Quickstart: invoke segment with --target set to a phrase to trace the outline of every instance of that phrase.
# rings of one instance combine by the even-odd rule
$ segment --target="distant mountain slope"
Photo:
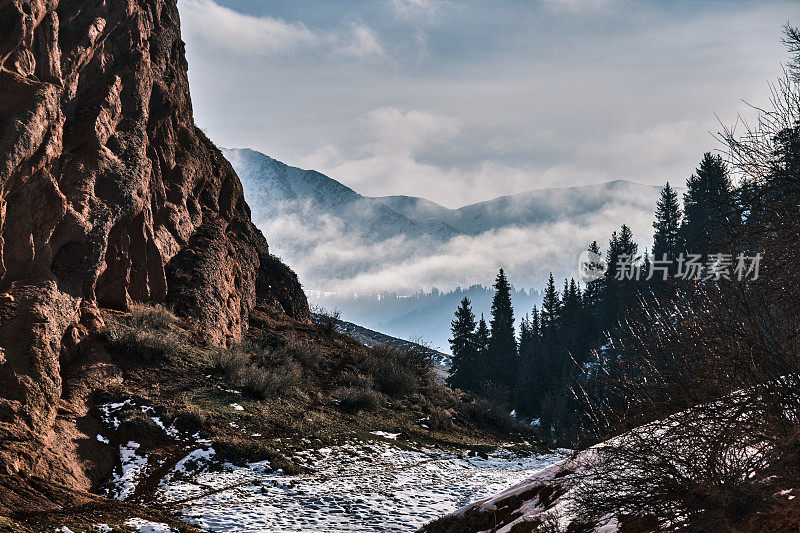
[[[451,362],[450,356],[434,349],[411,340],[406,340],[388,335],[345,320],[337,320],[337,330],[370,348],[379,345],[385,345],[406,351],[415,351],[424,353],[433,361],[435,377],[441,382],[447,377]],[[325,317],[316,313],[312,313],[312,319],[318,323],[323,322]]]
[[[438,220],[469,236],[507,226],[528,226],[554,222],[565,219],[575,220],[584,219],[607,207],[616,206],[620,208],[643,209],[652,210],[661,187],[649,186],[626,180],[615,180],[608,183],[566,188],[556,188],[533,190],[513,195],[505,196],[455,209],[449,209],[426,199],[406,196],[390,196],[377,198],[380,202],[410,219],[420,222]]]
[[[628,209],[653,211],[661,187],[648,186],[626,180],[615,180],[608,183],[566,188],[557,188],[534,190],[465,206],[457,210],[457,217],[449,222],[462,231],[473,235],[505,226],[528,226],[555,222],[559,220],[585,221],[590,217],[608,207],[615,206],[622,210]]]
[[[400,337],[410,338],[420,335],[444,351],[455,304],[421,308],[419,298],[402,298],[436,287],[446,292],[476,284],[491,285],[499,267],[505,268],[516,288],[543,288],[550,271],[558,280],[576,275],[578,254],[595,239],[603,249],[612,233],[624,223],[631,226],[642,250],[651,244],[653,215],[660,188],[624,180],[580,187],[537,189],[452,209],[423,198],[408,196],[368,197],[319,172],[295,168],[251,149],[223,149],[223,153],[239,174],[254,222],[271,238],[271,250],[294,266],[315,303],[342,310],[345,319]],[[517,318],[528,312],[535,299],[519,296]],[[368,294],[395,295],[391,301],[372,302],[362,297]],[[488,306],[475,302],[475,314],[488,313]]]
[[[402,235],[413,237],[427,236],[440,240],[451,238],[459,231],[438,220],[425,221],[412,219],[384,204],[379,199],[362,196],[339,182],[313,170],[305,170],[289,166],[270,157],[250,149],[222,149],[224,154],[234,167],[242,182],[246,197],[253,208],[253,218],[258,222],[292,214],[300,215],[309,223],[316,223],[320,216],[329,215],[342,220],[349,231],[355,233],[372,242]]]
[[[255,220],[272,218],[280,212],[280,206],[292,202],[308,202],[330,215],[359,223],[377,238],[385,238],[391,235],[429,235],[446,238],[461,234],[474,235],[504,227],[538,225],[566,219],[575,220],[587,218],[610,205],[624,208],[653,210],[660,188],[620,179],[601,184],[561,188],[538,189],[468,205],[457,209],[450,209],[424,198],[405,196],[365,197],[337,181],[314,170],[304,170],[290,166],[251,149],[222,149],[225,155],[235,168],[243,183],[246,197],[253,208]]]

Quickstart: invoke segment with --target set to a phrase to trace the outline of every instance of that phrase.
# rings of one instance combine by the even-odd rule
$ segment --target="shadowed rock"
[[[219,151],[194,124],[188,86],[187,67],[175,0],[0,0],[0,383],[0,474],[33,474],[87,490],[96,479],[81,464],[69,443],[80,434],[79,423],[66,424],[64,420],[82,417],[80,402],[91,388],[74,382],[66,398],[62,381],[68,369],[85,368],[86,382],[119,379],[92,338],[102,325],[96,306],[126,309],[133,302],[167,302],[180,315],[197,320],[199,334],[210,343],[230,343],[240,339],[247,328],[249,314],[256,305],[303,320],[309,319],[308,305],[294,273],[270,255],[266,240],[252,223],[239,178]]]

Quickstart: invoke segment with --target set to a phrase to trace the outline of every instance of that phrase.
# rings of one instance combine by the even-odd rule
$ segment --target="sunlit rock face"
[[[54,426],[62,387],[62,365],[73,360],[82,339],[103,325],[95,305],[124,309],[134,302],[167,302],[180,315],[197,319],[198,333],[211,343],[229,343],[238,340],[246,330],[250,311],[257,305],[303,320],[308,319],[308,305],[294,273],[270,256],[266,240],[252,223],[239,178],[219,151],[194,124],[176,0],[0,0],[0,324],[0,442],[45,439]],[[48,445],[36,442],[10,460],[0,460],[0,470],[42,472],[57,467],[37,455]]]

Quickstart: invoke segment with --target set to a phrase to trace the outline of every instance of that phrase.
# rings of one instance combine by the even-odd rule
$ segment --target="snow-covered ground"
[[[386,442],[355,442],[345,445],[301,452],[300,458],[316,472],[307,475],[286,476],[270,471],[267,464],[261,463],[238,468],[227,465],[221,472],[205,471],[175,481],[167,479],[162,485],[164,501],[175,501],[201,496],[186,503],[182,511],[195,523],[215,531],[245,532],[312,531],[413,531],[427,522],[457,509],[470,502],[503,490],[560,459],[561,454],[519,456],[500,448],[486,457],[462,457],[435,449],[407,450]],[[176,468],[185,471],[186,463]],[[214,489],[223,490],[202,496]]]
[[[175,468],[181,475],[169,474],[161,484],[161,500],[168,502],[187,501],[179,507],[191,522],[214,531],[229,532],[390,532],[413,531],[430,520],[454,511],[468,503],[502,491],[564,457],[559,454],[519,456],[505,449],[497,449],[485,458],[460,456],[434,449],[402,449],[393,443],[358,441],[340,446],[300,452],[303,462],[314,469],[314,474],[289,476],[270,470],[268,463],[251,464],[246,467],[223,466],[221,472],[213,467],[213,451],[200,447]]]
[[[187,521],[212,531],[229,532],[401,532],[413,531],[430,521],[509,488],[564,458],[567,451],[535,455],[500,446],[482,457],[473,452],[463,453],[427,447],[400,439],[401,434],[375,430],[367,440],[353,440],[341,445],[295,452],[292,461],[307,468],[310,474],[286,475],[267,461],[238,466],[220,461],[211,441],[165,426],[151,407],[129,401],[101,406],[102,418],[109,429],[118,428],[125,409],[150,418],[185,449],[184,455],[169,472],[164,473],[165,459],[152,456],[133,440],[119,445],[120,467],[106,489],[109,496],[119,499],[131,499],[144,479],[157,484],[156,493],[148,496],[181,512]],[[107,438],[97,435],[99,441],[108,442]],[[239,410],[240,404],[231,404],[232,409]]]

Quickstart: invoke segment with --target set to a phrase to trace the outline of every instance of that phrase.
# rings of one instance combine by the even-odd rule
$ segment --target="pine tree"
[[[499,386],[513,389],[516,381],[514,374],[516,370],[517,345],[516,341],[513,309],[510,294],[510,285],[504,272],[501,268],[494,285],[496,291],[492,302],[490,327],[491,331],[488,353],[488,359],[490,380]]]
[[[668,260],[674,260],[682,248],[679,234],[682,214],[677,194],[667,181],[662,191],[657,204],[653,226],[655,231],[653,249],[654,260],[661,261],[665,254]]]
[[[573,277],[569,282],[565,279],[563,306],[563,315],[562,320],[565,327],[569,326],[570,327],[575,325],[578,323],[581,304],[581,292]]]
[[[687,190],[684,196],[684,216],[680,231],[680,236],[684,243],[685,251],[704,255],[722,250],[715,249],[720,247],[735,218],[733,214],[735,205],[732,188],[727,167],[719,155],[715,156],[706,152],[695,173],[687,181]]]
[[[450,374],[446,381],[450,387],[476,391],[479,385],[478,352],[476,342],[476,324],[474,315],[471,309],[471,301],[465,296],[455,314],[456,319],[451,322],[452,337],[449,341],[452,351]]]
[[[528,414],[530,410],[528,403],[530,396],[531,383],[534,373],[532,353],[534,346],[529,315],[526,314],[521,320],[518,341],[518,355],[517,360],[518,366],[516,374],[517,380],[515,385],[514,402],[515,409],[519,412]]]
[[[519,341],[519,365],[517,390],[515,396],[515,406],[520,414],[535,417],[541,413],[540,397],[545,385],[542,378],[547,373],[547,364],[542,359],[540,320],[538,309],[535,305],[529,318],[526,314],[521,323]]]
[[[638,246],[629,227],[623,223],[619,233],[613,231],[607,254],[608,269],[606,273],[604,282],[603,307],[601,311],[601,329],[606,331],[616,324],[625,309],[636,294],[637,284],[629,279],[618,279],[618,274],[623,267],[623,256],[633,264],[637,264],[636,258],[638,251]]]
[[[638,251],[638,245],[635,241],[630,227],[623,223],[620,230],[618,241],[619,252],[635,258]]]
[[[486,359],[488,353],[490,340],[490,331],[482,313],[481,315],[475,335],[475,342],[478,354],[478,360],[482,362]]]
[[[584,329],[587,348],[592,349],[600,338],[602,333],[603,323],[601,313],[604,309],[605,281],[604,277],[587,283],[582,295],[582,324]],[[587,249],[592,252],[600,256],[600,250],[596,240]]]
[[[554,279],[551,272],[544,293],[541,315],[541,340],[540,347],[541,351],[539,367],[542,384],[539,394],[539,401],[542,406],[542,419],[552,420],[552,413],[546,413],[547,403],[543,399],[554,395],[558,391],[563,380],[564,360],[565,351],[563,347],[561,335],[563,323],[562,318],[563,305],[559,294],[555,287]]]
[[[554,335],[558,324],[561,311],[561,303],[558,292],[555,287],[554,279],[551,272],[544,294],[541,316],[541,325],[543,335]]]

